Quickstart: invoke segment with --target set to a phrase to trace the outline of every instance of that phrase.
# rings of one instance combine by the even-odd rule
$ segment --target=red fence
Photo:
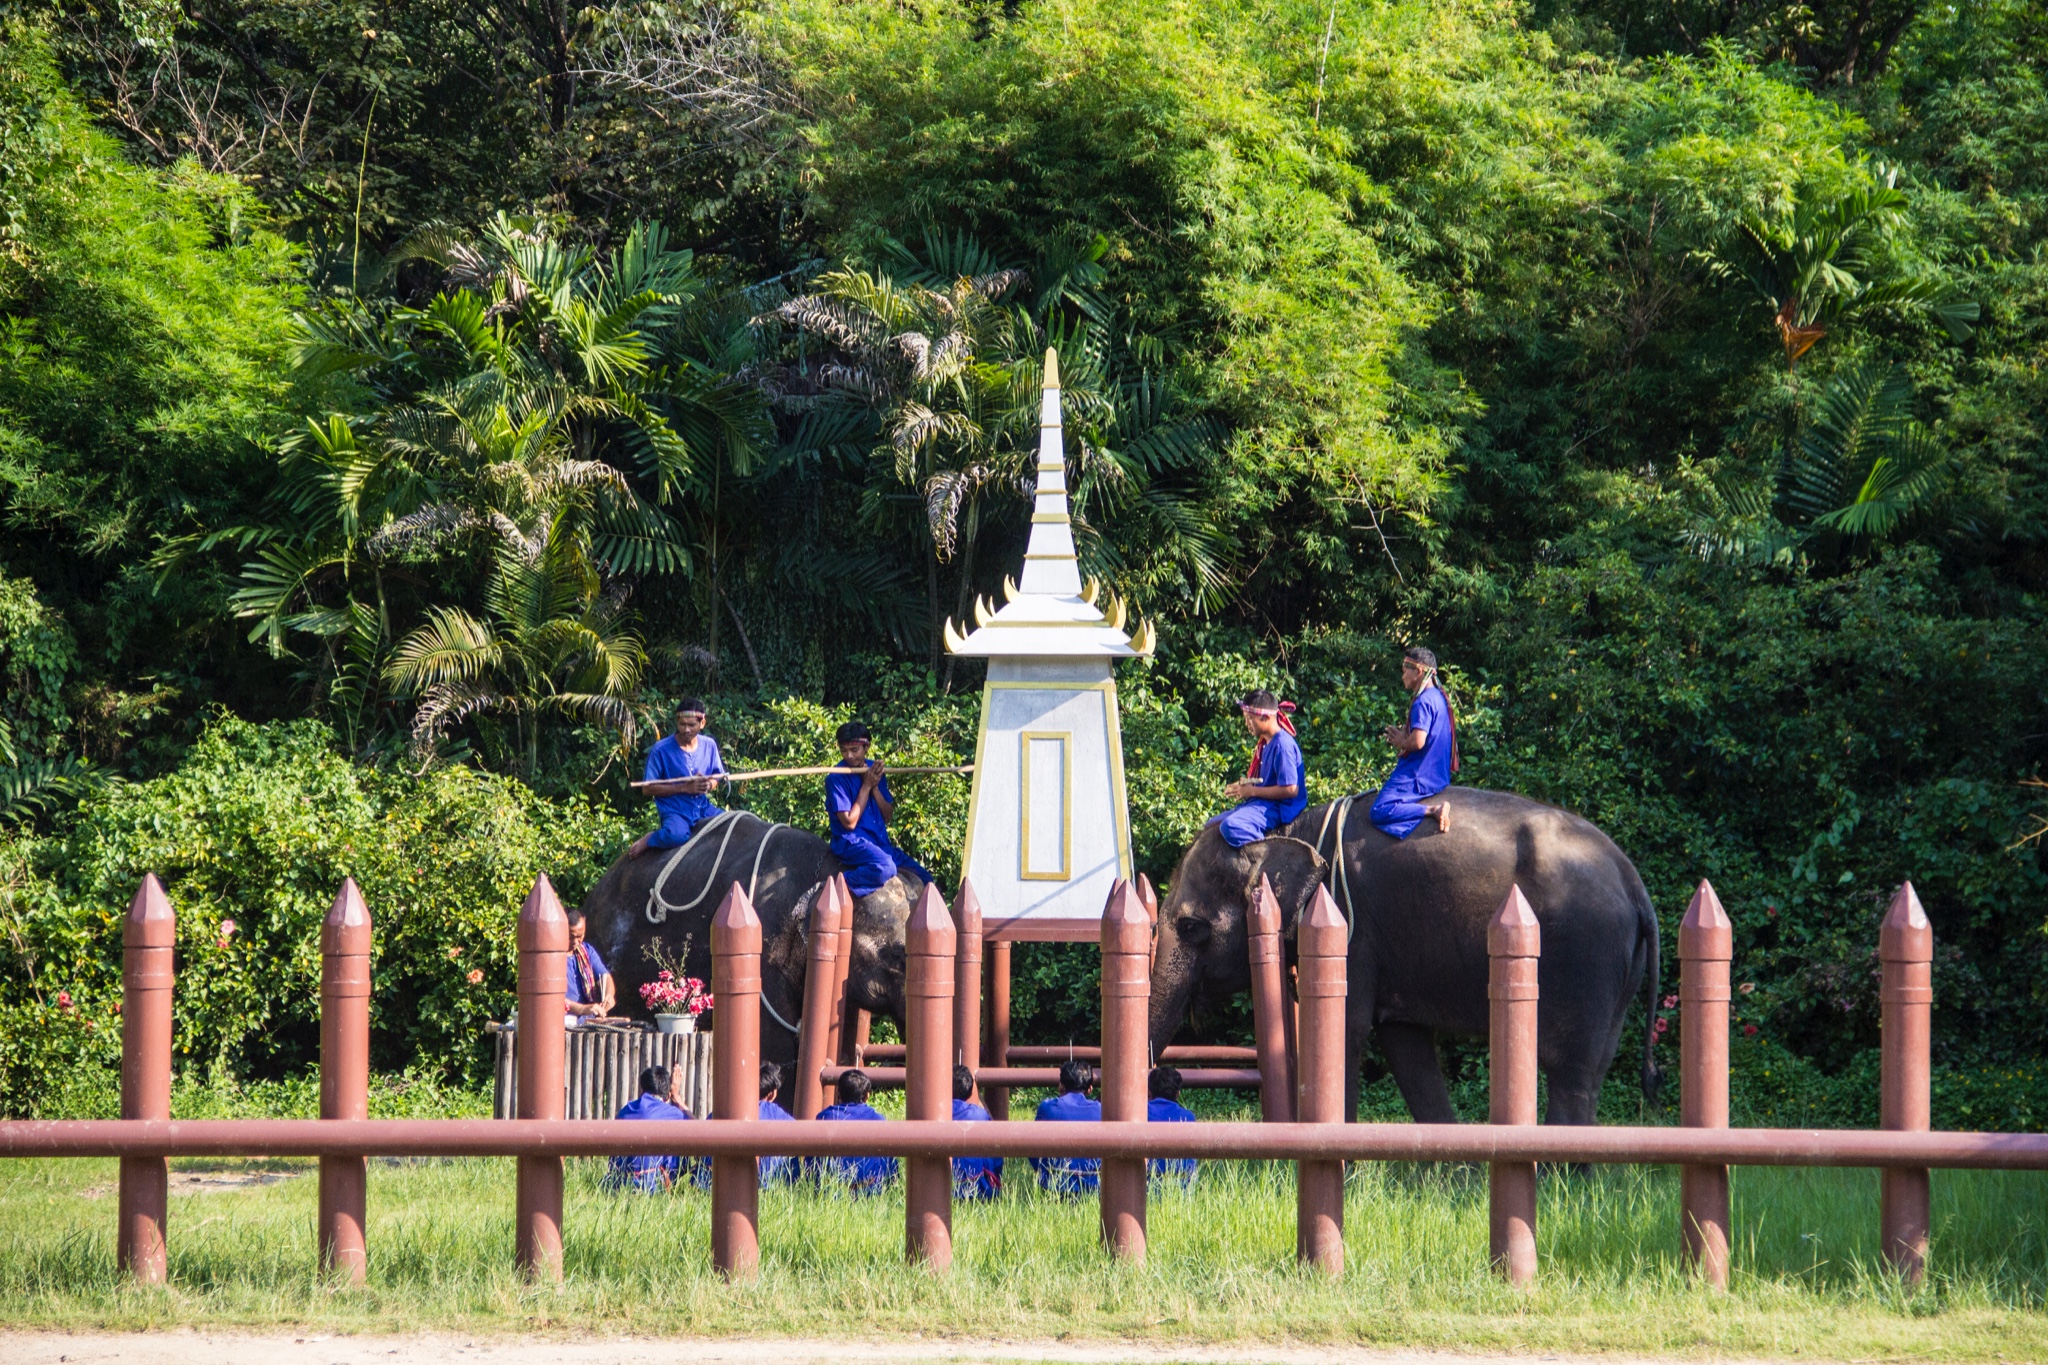
[[[1884,1131],[1729,1130],[1727,1062],[1731,930],[1711,887],[1702,881],[1681,927],[1682,1128],[1536,1126],[1536,1015],[1540,928],[1517,888],[1491,924],[1491,1124],[1462,1126],[1342,1123],[1346,930],[1332,900],[1319,890],[1297,931],[1297,1011],[1285,1008],[1276,904],[1263,882],[1254,901],[1253,943],[1262,1107],[1287,1122],[1147,1125],[1146,1024],[1154,915],[1137,889],[1120,883],[1103,917],[1103,1124],[951,1123],[950,1074],[964,1015],[959,987],[980,947],[970,889],[962,888],[964,935],[929,888],[909,923],[906,1072],[909,1121],[878,1125],[799,1121],[756,1126],[761,925],[736,884],[713,919],[714,988],[720,1000],[711,1122],[565,1121],[562,1016],[568,925],[550,884],[540,878],[519,913],[520,1113],[516,1120],[369,1121],[366,1114],[370,917],[353,882],[345,883],[323,927],[321,1119],[170,1122],[173,917],[161,884],[146,878],[125,921],[122,1120],[0,1123],[0,1156],[101,1156],[121,1159],[118,1252],[123,1270],[146,1283],[166,1278],[167,1156],[263,1155],[320,1157],[320,1248],[331,1271],[360,1282],[365,1266],[366,1156],[511,1156],[517,1159],[517,1258],[536,1278],[560,1278],[563,1157],[662,1154],[712,1157],[712,1259],[727,1276],[750,1276],[758,1261],[757,1155],[907,1157],[906,1254],[937,1270],[951,1262],[950,1157],[1100,1156],[1102,1240],[1113,1255],[1135,1261],[1145,1254],[1146,1158],[1263,1159],[1298,1162],[1298,1255],[1331,1275],[1343,1269],[1343,1161],[1482,1161],[1491,1164],[1492,1258],[1518,1284],[1535,1274],[1537,1162],[1681,1164],[1681,1237],[1688,1260],[1708,1283],[1725,1286],[1728,1265],[1728,1165],[1813,1165],[1881,1168],[1883,1254],[1909,1284],[1921,1278],[1928,1244],[1928,1168],[2048,1169],[2048,1136],[1928,1132],[1931,930],[1910,885],[1895,894],[1881,927]],[[822,995],[846,961],[849,897],[836,885],[818,898],[810,969]],[[807,1010],[800,1043],[800,1108],[815,1115],[826,1061],[845,1040],[845,1019]],[[1280,1087],[1292,1051],[1300,1074]]]

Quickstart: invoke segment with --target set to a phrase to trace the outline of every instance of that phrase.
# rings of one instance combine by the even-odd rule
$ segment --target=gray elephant
[[[702,825],[685,845],[616,860],[583,902],[589,937],[617,979],[618,1015],[647,1018],[638,991],[658,971],[646,949],[656,942],[672,957],[688,954],[681,964],[686,974],[711,981],[710,921],[733,884],[747,889],[763,927],[761,1055],[767,1061],[794,1063],[809,957],[809,912],[824,881],[843,869],[823,838],[804,830],[771,823],[747,812],[728,812]],[[853,960],[846,993],[856,1006],[902,1023],[907,920],[923,883],[906,872],[856,904]]]
[[[1651,998],[1658,991],[1659,929],[1647,891],[1631,861],[1595,825],[1569,812],[1512,794],[1461,788],[1452,793],[1454,818],[1447,833],[1429,821],[1403,841],[1384,834],[1369,822],[1367,800],[1314,806],[1279,834],[1235,850],[1206,828],[1182,859],[1161,914],[1152,986],[1151,1036],[1155,1050],[1171,1043],[1196,995],[1225,996],[1250,988],[1246,908],[1261,875],[1268,877],[1281,907],[1291,960],[1294,925],[1317,884],[1328,878],[1341,910],[1352,909],[1346,1039],[1347,1116],[1355,1116],[1365,1045],[1376,1036],[1410,1112],[1418,1122],[1456,1122],[1435,1045],[1438,1034],[1485,1037],[1489,1020],[1486,924],[1518,883],[1541,924],[1538,1060],[1548,1080],[1547,1123],[1593,1124],[1600,1087],[1616,1055],[1628,1006],[1647,978]],[[1655,1094],[1654,1037],[1646,1041],[1642,1081],[1646,1094]],[[1342,874],[1325,858],[1342,848]]]

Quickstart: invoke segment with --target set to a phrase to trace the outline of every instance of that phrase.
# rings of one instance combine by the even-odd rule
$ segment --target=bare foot
[[[1447,800],[1432,807],[1426,808],[1426,814],[1433,814],[1436,819],[1440,832],[1447,832],[1451,826],[1450,807]]]
[[[648,852],[648,836],[643,836],[627,848],[626,854],[628,858],[637,858]]]

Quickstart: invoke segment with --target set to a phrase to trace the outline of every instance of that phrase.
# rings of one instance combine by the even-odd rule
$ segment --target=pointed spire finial
[[[1048,347],[1045,355],[1043,389],[1056,389],[1061,386],[1056,348]]]

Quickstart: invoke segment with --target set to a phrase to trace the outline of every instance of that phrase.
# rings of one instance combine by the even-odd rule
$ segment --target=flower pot
[[[655,1017],[656,1030],[661,1033],[694,1033],[696,1029],[696,1017],[685,1013],[657,1013]]]

